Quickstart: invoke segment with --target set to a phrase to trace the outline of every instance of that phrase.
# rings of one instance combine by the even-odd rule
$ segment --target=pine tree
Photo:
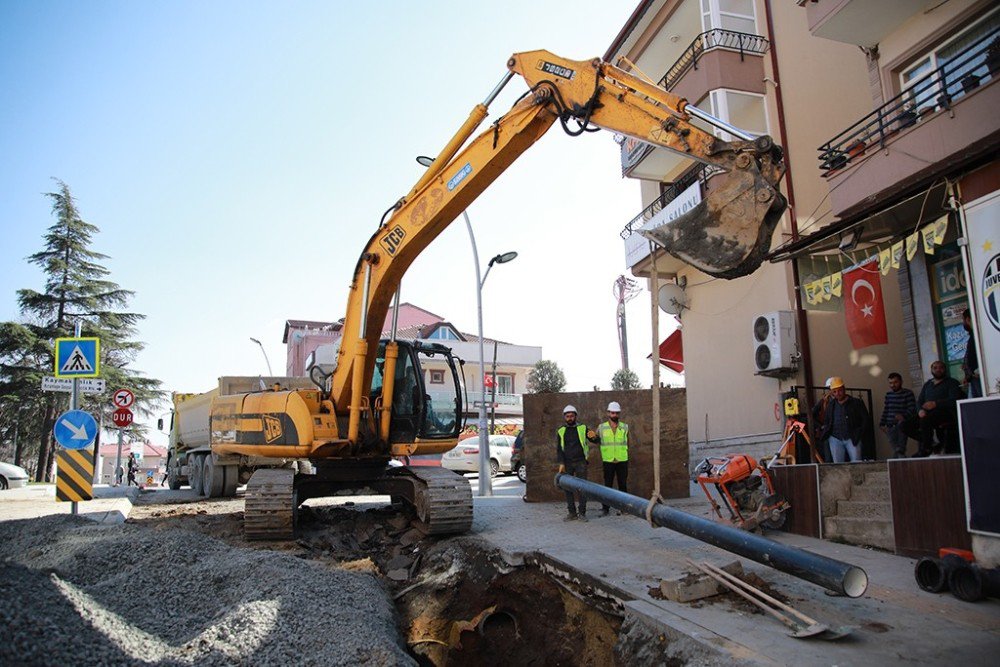
[[[15,403],[35,405],[32,434],[38,437],[35,481],[47,480],[54,456],[52,429],[56,416],[68,406],[68,395],[60,392],[40,392],[41,377],[51,373],[54,365],[54,339],[62,337],[72,337],[77,323],[81,325],[81,336],[101,338],[101,373],[109,392],[122,386],[131,389],[137,398],[133,410],[147,417],[166,393],[160,389],[161,381],[145,377],[128,366],[145,345],[135,339],[137,325],[145,316],[124,310],[134,294],[108,279],[109,271],[99,263],[109,257],[90,249],[93,237],[100,229],[83,220],[67,184],[57,180],[58,191],[45,194],[51,201],[56,223],[47,230],[44,249],[28,257],[28,261],[40,267],[46,276],[44,292],[27,289],[18,290],[18,302],[24,321],[20,323],[8,322],[0,324],[0,396],[15,398]],[[81,395],[81,408],[104,417],[110,410],[108,395]],[[0,413],[9,432],[9,409]],[[135,426],[135,435],[141,436],[141,428]]]

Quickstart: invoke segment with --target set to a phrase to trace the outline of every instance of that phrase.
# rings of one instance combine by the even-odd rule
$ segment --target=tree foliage
[[[22,321],[0,323],[0,432],[5,451],[12,448],[13,430],[17,430],[22,457],[34,468],[36,481],[46,480],[53,455],[51,431],[56,416],[69,407],[69,395],[61,392],[41,392],[41,379],[54,371],[54,339],[74,336],[76,324],[80,325],[80,336],[101,338],[101,376],[106,382],[108,392],[121,387],[129,388],[135,393],[136,401],[132,409],[142,416],[149,416],[165,395],[160,382],[128,367],[145,345],[136,339],[137,325],[145,316],[126,310],[133,293],[107,278],[111,272],[100,264],[109,257],[91,249],[92,238],[100,229],[83,220],[67,184],[57,180],[58,191],[47,193],[56,221],[45,233],[43,249],[26,258],[41,269],[45,276],[44,291],[22,288],[16,293]],[[90,412],[106,425],[110,423],[109,395],[81,395],[80,408]],[[141,437],[142,427],[135,425],[132,435]]]
[[[636,373],[628,368],[623,368],[616,371],[612,377],[611,382],[611,388],[616,391],[640,389],[642,386]]]
[[[555,362],[550,360],[541,360],[535,364],[528,377],[528,393],[557,393],[563,391],[566,383],[565,376],[563,372]]]

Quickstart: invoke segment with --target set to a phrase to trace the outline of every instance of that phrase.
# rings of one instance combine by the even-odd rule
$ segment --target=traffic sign
[[[69,501],[74,502],[91,500],[93,496],[92,484],[94,468],[94,458],[92,450],[86,449],[82,450],[62,450],[57,453],[56,501]]]
[[[59,378],[51,376],[42,377],[41,387],[43,391],[72,392],[73,386],[73,380],[69,378]],[[106,387],[106,383],[104,379],[85,378],[77,380],[79,392],[86,394],[97,394],[104,393]]]
[[[114,405],[118,408],[129,408],[133,405],[135,398],[132,391],[123,388],[115,391],[112,398]]]
[[[89,378],[98,377],[100,373],[99,363],[100,339],[92,336],[92,338],[57,338],[55,342],[55,368],[54,373],[56,377],[83,378]]]
[[[133,413],[128,408],[117,408],[112,415],[112,421],[114,425],[119,428],[123,428],[129,426],[133,420]]]
[[[56,441],[66,449],[82,449],[87,447],[95,440],[98,430],[97,421],[89,414],[81,410],[72,410],[62,414],[57,419],[53,431]]]

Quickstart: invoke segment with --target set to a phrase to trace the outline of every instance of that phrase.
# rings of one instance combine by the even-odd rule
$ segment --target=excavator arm
[[[731,279],[754,272],[768,250],[772,233],[787,204],[776,188],[784,170],[781,150],[766,136],[754,138],[724,124],[720,125],[742,139],[726,142],[691,123],[694,115],[721,124],[646,79],[599,60],[570,61],[541,50],[516,54],[508,62],[509,72],[484,103],[478,105],[410,192],[393,206],[370,239],[355,268],[336,368],[331,379],[330,394],[339,415],[350,411],[348,440],[356,443],[361,412],[366,409],[374,362],[373,358],[392,299],[406,270],[423,250],[501,174],[557,121],[571,135],[604,128],[715,166],[725,174],[714,179],[703,201],[692,211],[648,235],[675,256],[709,274]],[[515,73],[525,79],[530,89],[508,112],[470,142],[470,137],[486,116],[488,105]],[[383,393],[382,438],[387,434],[391,398]]]

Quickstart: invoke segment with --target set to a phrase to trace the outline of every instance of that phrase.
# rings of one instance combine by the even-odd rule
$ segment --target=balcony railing
[[[769,41],[765,38],[758,35],[720,29],[712,29],[697,36],[678,59],[661,79],[658,84],[669,91],[689,69],[698,69],[698,61],[705,52],[720,48],[738,51],[742,61],[746,53],[762,55],[766,52],[769,46]]]
[[[841,169],[864,154],[868,148],[883,147],[888,138],[900,131],[915,125],[937,111],[950,109],[954,101],[962,97],[1000,74],[1000,27],[973,41],[966,49],[915,82],[905,90],[818,148],[822,171],[827,174]]]
[[[714,165],[700,164],[694,168],[684,173],[668,187],[648,206],[630,221],[620,233],[621,238],[625,239],[632,235],[635,231],[682,193],[695,182],[701,182],[703,188],[709,177],[723,171]]]

